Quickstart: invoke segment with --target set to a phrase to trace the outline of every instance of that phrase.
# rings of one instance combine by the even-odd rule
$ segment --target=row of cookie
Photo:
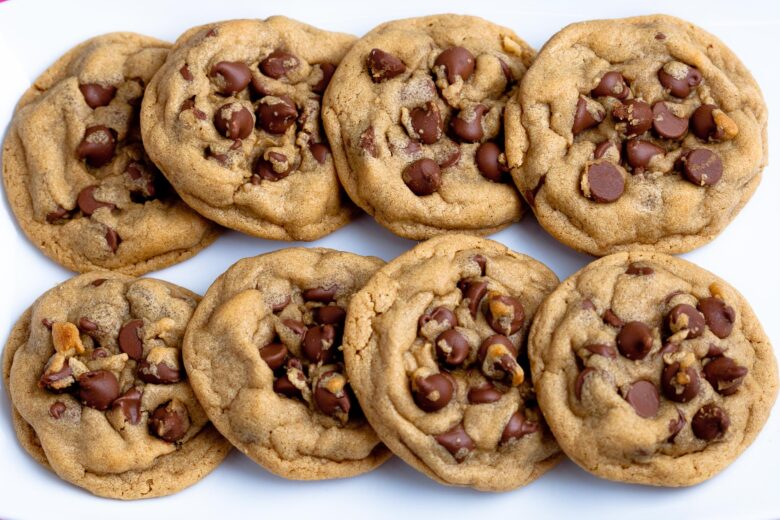
[[[523,197],[544,227],[560,241],[596,256],[637,247],[677,254],[714,239],[745,203],[758,184],[766,158],[766,109],[758,86],[741,63],[720,41],[689,23],[666,16],[583,22],[562,29],[538,54],[510,30],[475,17],[440,15],[384,23],[361,38],[320,30],[283,17],[213,23],[186,31],[173,46],[136,34],[116,33],[94,38],[70,51],[45,72],[22,98],[4,145],[3,176],[10,204],[26,235],[49,256],[72,270],[110,269],[137,275],[186,259],[216,239],[219,224],[266,239],[314,240],[344,225],[362,208],[394,233],[416,240],[455,230],[478,234],[494,232],[521,218]]]
[[[777,393],[777,371],[771,347],[748,303],[725,282],[688,262],[657,253],[618,253],[594,262],[562,283],[541,263],[492,241],[471,236],[446,235],[424,242],[391,262],[325,249],[286,249],[239,261],[217,279],[202,298],[169,283],[106,272],[82,274],[45,293],[18,321],[4,349],[3,374],[12,399],[14,426],[23,448],[62,478],[100,495],[124,499],[166,495],[194,483],[219,464],[232,444],[263,467],[283,477],[302,480],[348,477],[376,468],[394,453],[438,482],[492,491],[509,490],[535,480],[561,460],[561,450],[589,472],[609,479],[664,486],[690,485],[712,477],[736,458],[757,437]]]

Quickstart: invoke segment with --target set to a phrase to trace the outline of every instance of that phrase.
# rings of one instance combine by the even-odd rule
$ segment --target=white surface
[[[321,518],[476,518],[679,518],[684,512],[696,518],[780,518],[780,499],[777,492],[777,466],[780,461],[780,418],[777,409],[756,442],[725,472],[706,483],[688,489],[661,489],[613,483],[593,477],[567,461],[525,489],[498,495],[440,486],[395,459],[370,474],[348,480],[308,483],[286,481],[273,476],[236,451],[207,479],[175,496],[129,503],[100,499],[62,481],[29,458],[17,444],[11,425],[8,399],[4,390],[0,399],[0,518],[39,518],[61,515],[84,518],[233,518],[242,513],[261,518],[276,518],[283,513]],[[193,25],[224,19],[282,14],[325,28],[360,34],[389,19],[445,12],[476,14],[510,27],[537,49],[562,26],[579,20],[665,12],[686,18],[721,37],[743,60],[761,85],[772,115],[780,111],[780,70],[776,56],[780,45],[780,2],[624,2],[500,1],[400,2],[394,1],[310,2],[192,1],[175,3],[162,1],[100,2],[11,0],[0,4],[0,132],[4,132],[17,99],[32,80],[65,51],[86,38],[109,31],[130,30],[170,40]],[[777,266],[780,181],[775,164],[765,169],[763,182],[746,208],[714,243],[682,256],[724,277],[748,298],[775,344],[780,345],[780,270]],[[41,293],[72,275],[36,251],[15,225],[4,195],[0,204],[0,267],[5,276],[0,291],[0,340],[3,344],[14,321]],[[239,259],[288,246],[231,232],[191,260],[152,275],[203,293],[214,278]],[[549,265],[563,279],[587,263],[589,258],[556,243],[529,217],[492,237]],[[311,244],[376,255],[389,260],[414,245],[392,235],[365,216],[337,232]],[[769,157],[777,159],[779,141],[773,140]],[[769,134],[776,137],[777,119],[770,120]]]

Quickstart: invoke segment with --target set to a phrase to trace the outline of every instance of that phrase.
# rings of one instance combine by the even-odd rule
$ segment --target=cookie
[[[381,268],[352,300],[347,315],[344,348],[348,374],[364,412],[384,443],[407,463],[441,483],[494,491],[510,490],[533,481],[555,465],[561,454],[536,404],[525,350],[526,336],[537,307],[558,283],[556,276],[542,264],[493,241],[465,235],[443,235],[421,244]]]
[[[266,20],[237,20],[215,23],[190,29],[178,39],[167,60],[148,88],[142,108],[142,134],[150,155],[185,201],[201,214],[229,228],[263,238],[281,240],[315,240],[346,224],[357,211],[340,188],[327,140],[320,127],[320,101],[336,66],[354,41],[354,36],[321,30],[284,17],[272,17]]]
[[[543,227],[558,240],[576,249],[598,256],[631,249],[676,253],[688,251],[713,240],[737,214],[755,190],[767,160],[767,110],[757,83],[737,57],[717,38],[684,20],[662,15],[576,23],[561,30],[544,47],[524,78],[518,93],[508,104],[505,118],[507,155],[514,180]]]
[[[341,341],[347,306],[352,296],[383,263],[380,259],[320,248],[290,248],[239,261],[219,277],[209,289],[194,315],[184,339],[184,361],[195,392],[213,423],[233,445],[269,471],[288,479],[313,480],[347,477],[373,470],[391,456],[363,416],[343,367]]]
[[[353,201],[391,231],[400,236],[420,240],[453,230],[482,235],[493,233],[520,219],[523,210],[519,196],[511,182],[503,149],[502,117],[505,103],[535,56],[534,50],[509,29],[472,16],[442,15],[385,22],[356,42],[338,68],[323,101],[323,121],[333,152],[340,180]]]
[[[13,328],[3,353],[3,378],[11,397],[14,428],[21,445],[38,461],[63,479],[102,497],[134,499],[168,495],[194,484],[219,465],[231,447],[208,421],[189,384],[180,360],[181,339],[199,298],[187,290],[159,280],[138,279],[112,272],[95,272],[74,277],[44,294],[26,311]]]
[[[146,155],[139,131],[138,111],[145,86],[166,58],[169,44],[144,36],[128,33],[111,33],[88,40],[67,53],[39,77],[21,99],[3,145],[3,178],[9,203],[21,228],[35,246],[52,259],[69,269],[81,272],[98,269],[108,269],[135,275],[162,268],[187,259],[214,241],[219,233],[219,228],[196,213],[183,203]]]
[[[770,342],[746,300],[724,281],[694,264],[656,252],[618,253],[593,262],[565,281],[545,300],[537,314],[529,336],[529,356],[539,404],[562,449],[574,461],[592,474],[613,480],[661,486],[687,486],[709,479],[729,465],[754,439],[763,426],[777,394],[777,368]]]

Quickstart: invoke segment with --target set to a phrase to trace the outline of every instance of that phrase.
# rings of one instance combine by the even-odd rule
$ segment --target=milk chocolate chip
[[[667,103],[662,100],[653,104],[652,108],[653,116],[653,127],[655,131],[660,137],[673,140],[680,139],[685,135],[688,129],[688,118],[679,117],[672,112]]]
[[[441,138],[443,129],[443,124],[440,113],[437,106],[434,102],[429,102],[423,107],[417,107],[410,111],[411,125],[417,135],[411,136],[418,139],[425,144],[431,144],[435,143]]]
[[[294,124],[298,116],[298,112],[295,104],[289,96],[284,95],[279,97],[269,96],[263,97],[257,107],[256,114],[259,126],[268,133],[275,134],[284,134],[288,128]]]
[[[663,87],[673,96],[680,98],[684,98],[688,96],[693,88],[699,85],[702,80],[702,76],[698,69],[683,63],[675,61],[671,61],[666,63],[658,72],[658,78]]]
[[[604,118],[606,114],[602,106],[595,101],[587,99],[583,96],[580,96],[577,101],[572,129],[573,134],[576,135],[587,129],[597,126]]]
[[[85,216],[91,216],[97,209],[105,207],[105,208],[114,209],[116,208],[115,204],[108,202],[99,201],[95,199],[94,193],[98,188],[97,184],[83,188],[79,193],[77,197],[77,203],[80,209]]]
[[[465,459],[468,455],[475,447],[475,445],[472,439],[465,430],[462,423],[460,423],[447,432],[434,436],[437,442],[442,446],[459,462]]]
[[[728,337],[731,333],[736,317],[736,312],[721,299],[713,297],[699,299],[698,308],[704,316],[707,325],[714,335],[722,339]]]
[[[143,326],[143,320],[139,319],[135,319],[124,324],[119,331],[118,342],[121,351],[127,354],[129,358],[137,361],[142,359],[143,355],[143,345],[140,333],[140,330]]]
[[[696,437],[705,441],[710,441],[722,438],[730,425],[730,420],[726,412],[721,408],[713,404],[707,404],[698,410],[691,421],[691,429]]]
[[[214,122],[215,127],[220,134],[229,139],[244,139],[250,135],[255,125],[255,119],[251,112],[245,107],[239,103],[236,102],[223,105],[215,111]]]
[[[222,61],[213,65],[209,74],[218,84],[219,92],[225,95],[233,95],[245,89],[250,82],[252,77],[249,67],[244,62],[234,62]]]
[[[450,47],[439,54],[434,63],[434,67],[444,67],[448,83],[454,84],[459,76],[464,82],[471,76],[475,68],[475,59],[472,53],[463,47]]]
[[[607,203],[617,201],[623,193],[625,184],[624,178],[618,167],[607,161],[601,160],[601,161],[589,163],[586,167],[581,179],[581,188],[584,195],[589,199],[599,203]]]
[[[636,173],[647,168],[652,158],[657,155],[665,153],[663,148],[649,141],[637,138],[627,140],[625,145],[626,155],[626,160],[630,166],[634,169]]]
[[[482,127],[482,121],[484,114],[489,110],[485,105],[479,104],[468,110],[461,110],[456,117],[451,120],[451,127],[454,134],[464,142],[472,143],[480,141],[484,135],[484,131]]]
[[[413,397],[415,402],[419,408],[427,412],[435,412],[445,407],[450,401],[455,391],[455,384],[452,377],[445,373],[437,373],[424,377],[415,377],[412,381],[412,387]]]
[[[521,412],[517,411],[511,415],[502,433],[500,443],[504,444],[514,439],[517,439],[529,434],[537,432],[540,428],[538,423],[526,420],[525,416]]]
[[[740,366],[731,358],[724,356],[713,359],[705,365],[703,370],[705,379],[710,383],[714,390],[723,395],[732,395],[737,391],[748,371],[746,367]]]
[[[479,171],[485,178],[494,182],[500,182],[505,180],[508,169],[504,155],[501,149],[496,143],[488,141],[480,145],[477,149],[475,156],[475,161]]]
[[[470,350],[469,344],[465,337],[457,329],[448,329],[440,334],[436,339],[435,344],[435,348],[437,356],[441,362],[451,367],[455,367],[463,363],[468,355]]]
[[[116,132],[112,129],[102,125],[87,127],[84,136],[76,151],[77,156],[81,159],[85,159],[88,165],[96,168],[105,165],[113,159],[116,145]]]
[[[629,95],[630,91],[624,78],[620,72],[614,71],[609,71],[603,75],[598,85],[591,92],[591,97],[598,97],[607,96],[622,100],[626,98]]]
[[[119,384],[114,374],[106,370],[98,370],[81,374],[78,378],[78,396],[84,405],[102,411],[107,410],[120,393]]]
[[[641,380],[632,384],[626,395],[626,400],[640,417],[647,418],[655,416],[660,405],[658,391],[655,385],[649,381]]]
[[[425,196],[430,195],[437,191],[441,186],[441,170],[436,162],[428,158],[424,158],[413,162],[406,167],[401,174],[404,182],[415,195],[420,196]]]
[[[639,321],[631,321],[624,325],[616,337],[618,349],[623,356],[629,359],[634,360],[643,359],[653,347],[653,337],[651,328]]]
[[[662,373],[661,380],[661,387],[666,398],[679,403],[687,403],[697,396],[700,388],[700,381],[698,373],[693,365],[683,367],[679,361],[665,367]]]
[[[638,136],[650,129],[653,123],[653,112],[649,104],[643,101],[636,99],[632,99],[614,108],[612,114],[614,118],[626,124],[625,134],[628,138]]]
[[[168,442],[175,442],[183,438],[190,427],[190,421],[188,412],[186,406],[177,399],[174,399],[158,407],[151,415],[149,419],[149,428],[152,434]]]
[[[110,85],[104,86],[94,83],[82,84],[78,86],[88,106],[93,109],[108,105],[114,97],[116,93],[116,87]]]
[[[513,334],[518,331],[522,327],[525,317],[523,305],[518,299],[510,296],[494,294],[488,297],[487,304],[484,309],[485,316],[488,323],[495,332],[508,336]]]
[[[694,184],[700,186],[711,186],[716,184],[721,178],[723,171],[723,165],[719,156],[715,153],[707,149],[695,149],[687,152],[680,156],[676,164],[676,169],[681,170],[685,179]]]
[[[283,366],[287,358],[288,350],[284,344],[280,343],[271,343],[259,349],[260,356],[272,371],[274,371]]]
[[[367,59],[369,75],[374,83],[379,83],[393,78],[405,72],[406,67],[402,61],[396,57],[379,49],[375,48],[370,51]]]
[[[286,76],[288,72],[296,68],[299,64],[299,59],[292,54],[278,49],[274,51],[259,64],[259,68],[263,74],[274,79],[278,79]]]

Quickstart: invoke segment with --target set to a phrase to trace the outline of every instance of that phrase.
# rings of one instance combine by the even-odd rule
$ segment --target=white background
[[[780,518],[778,467],[780,460],[780,415],[777,408],[756,442],[724,472],[708,482],[688,489],[661,489],[608,482],[592,476],[567,461],[528,487],[504,494],[490,494],[438,485],[395,459],[368,475],[341,481],[294,482],[276,478],[236,451],[204,481],[171,497],[126,503],[97,498],[60,480],[29,458],[17,444],[10,422],[9,402],[5,391],[0,394],[0,518],[39,518],[55,516],[90,518],[229,518],[240,515],[261,518],[312,516],[316,518],[518,518],[683,518]],[[65,51],[85,39],[109,31],[135,31],[171,41],[188,27],[218,20],[283,14],[326,29],[362,34],[384,20],[444,12],[475,14],[511,28],[537,49],[560,28],[573,21],[663,12],[683,17],[718,35],[738,54],[759,81],[772,115],[780,112],[780,1],[647,2],[482,0],[438,2],[371,1],[238,1],[56,1],[13,0],[0,4],[0,131],[4,135],[17,99],[33,79]],[[776,345],[780,345],[780,268],[779,264],[780,180],[776,163],[766,168],[761,185],[745,209],[714,243],[682,256],[724,277],[747,297]],[[41,293],[72,275],[39,253],[21,234],[3,196],[0,200],[0,340],[3,344],[14,321]],[[213,279],[239,259],[287,246],[230,232],[191,260],[152,274],[203,294]],[[563,280],[590,260],[547,237],[531,216],[492,237],[549,265]],[[388,261],[414,244],[398,238],[365,217],[312,244],[379,256]],[[777,139],[770,146],[770,162],[780,156]],[[777,137],[777,118],[770,119],[770,137]]]

